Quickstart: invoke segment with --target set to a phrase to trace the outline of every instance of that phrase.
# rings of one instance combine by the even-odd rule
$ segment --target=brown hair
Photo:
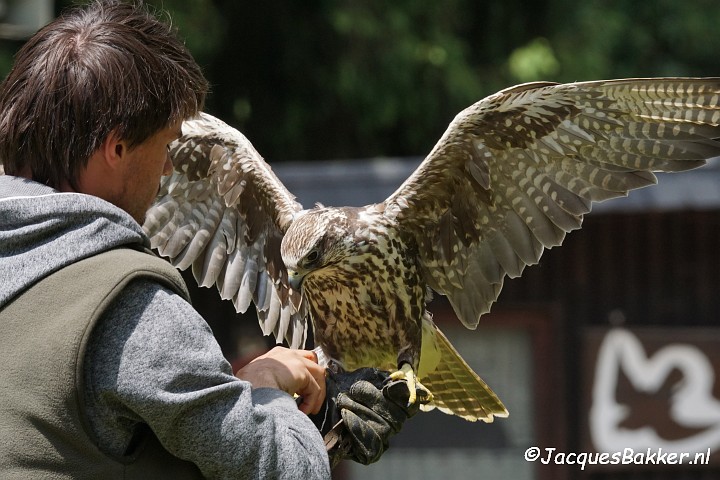
[[[140,4],[128,4],[113,0],[98,0],[86,7],[72,10],[37,32],[18,52],[12,70],[0,86],[0,163],[4,164],[6,173],[13,176],[28,168],[34,180],[57,188],[64,179],[74,188],[79,173],[105,138],[114,131],[133,148],[173,122],[191,117],[202,109],[208,85],[199,67],[170,26],[158,20]]]

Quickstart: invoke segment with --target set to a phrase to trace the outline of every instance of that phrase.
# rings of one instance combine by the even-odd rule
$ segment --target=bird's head
[[[281,244],[281,255],[288,272],[288,282],[295,291],[300,291],[301,284],[307,276],[338,264],[348,257],[353,255],[353,251],[356,246],[349,230],[349,219],[347,213],[341,209],[323,207],[302,212],[299,217],[295,219],[285,234]]]

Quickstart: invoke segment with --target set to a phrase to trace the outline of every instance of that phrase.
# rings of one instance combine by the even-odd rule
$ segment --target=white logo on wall
[[[593,444],[598,451],[614,452],[628,447],[638,450],[649,448],[659,448],[679,452],[705,452],[709,448],[720,448],[720,403],[712,394],[715,378],[715,371],[707,356],[695,346],[681,343],[669,344],[648,358],[642,344],[634,334],[622,328],[615,328],[606,334],[598,351],[592,394],[592,405],[589,413],[590,431]],[[636,391],[651,395],[659,391],[673,370],[679,370],[683,379],[675,385],[669,398],[669,417],[680,427],[698,429],[697,433],[678,439],[663,439],[652,426],[643,426],[635,429],[625,428],[620,424],[631,414],[631,408],[617,401],[616,395],[620,371]]]

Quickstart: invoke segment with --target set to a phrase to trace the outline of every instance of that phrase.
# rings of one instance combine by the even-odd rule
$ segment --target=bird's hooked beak
[[[288,283],[293,290],[297,292],[301,291],[302,282],[306,274],[297,270],[293,270],[289,269],[288,272]]]

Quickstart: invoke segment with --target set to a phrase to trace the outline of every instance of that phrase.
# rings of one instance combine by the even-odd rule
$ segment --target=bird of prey
[[[626,195],[628,191],[656,183],[655,171],[680,171],[704,165],[705,160],[720,153],[720,78],[662,78],[613,80],[562,84],[542,82],[518,85],[482,99],[459,113],[423,162],[405,182],[383,202],[361,207],[301,207],[242,134],[206,113],[184,123],[182,137],[170,147],[175,171],[165,179],[144,226],[153,246],[182,270],[191,266],[200,286],[216,285],[223,299],[232,299],[237,310],[244,313],[251,301],[256,305],[262,330],[295,348],[304,345],[308,318],[312,321],[315,345],[325,356],[348,370],[363,366],[378,367],[420,385],[433,394],[425,409],[436,408],[472,421],[507,416],[507,409],[487,385],[473,372],[432,321],[425,307],[433,291],[446,296],[463,325],[473,330],[498,297],[505,278],[519,277],[527,265],[537,264],[544,250],[561,244],[567,232],[578,229],[593,202]]]

